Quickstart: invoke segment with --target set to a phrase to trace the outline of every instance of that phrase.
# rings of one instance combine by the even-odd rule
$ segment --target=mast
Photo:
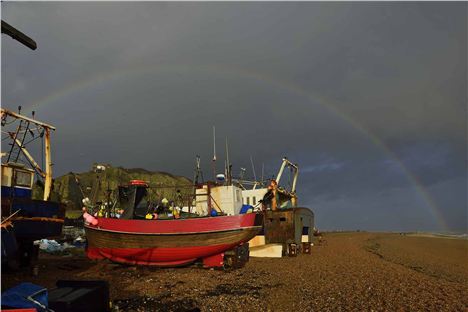
[[[263,185],[264,177],[264,163],[262,163],[262,167],[261,180],[261,185]]]
[[[252,155],[250,155],[250,159],[252,167],[252,169],[254,177],[254,181],[257,182],[257,179],[255,169],[253,160]]]
[[[197,185],[198,185],[201,172],[200,167],[200,156],[198,155],[196,155],[196,165],[194,175],[194,184]],[[203,181],[203,178],[202,179]]]
[[[213,126],[213,156],[212,163],[213,177],[213,181],[216,181],[216,149],[215,130],[215,126]]]
[[[48,200],[49,199],[52,187],[52,164],[51,155],[50,134],[50,130],[49,128],[45,128],[45,155],[46,163],[45,178],[44,195],[43,200]]]
[[[231,165],[229,160],[229,156],[228,141],[227,136],[226,139],[226,175],[227,185],[231,185],[232,184],[231,173]]]

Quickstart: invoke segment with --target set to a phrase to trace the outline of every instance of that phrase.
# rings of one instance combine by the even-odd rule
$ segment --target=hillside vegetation
[[[169,199],[175,198],[176,189],[180,189],[184,195],[191,191],[189,187],[193,182],[186,177],[178,176],[163,172],[153,172],[139,168],[128,169],[120,167],[113,167],[105,164],[106,170],[100,174],[100,183],[98,183],[97,174],[93,171],[78,173],[69,173],[54,179],[53,188],[51,196],[51,200],[65,203],[67,207],[67,211],[80,210],[82,206],[82,201],[83,197],[88,197],[92,200],[93,192],[97,187],[96,201],[106,201],[108,194],[108,190],[110,190],[110,197],[114,199],[117,195],[116,191],[119,185],[123,185],[128,184],[130,180],[145,180],[151,187],[149,191],[150,199],[155,200],[165,197]],[[43,190],[42,185],[36,184],[33,191],[33,198],[42,199]]]

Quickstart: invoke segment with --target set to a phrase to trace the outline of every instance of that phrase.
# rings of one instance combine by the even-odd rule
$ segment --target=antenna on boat
[[[262,163],[262,170],[261,179],[261,183],[263,186],[264,176],[264,163]]]
[[[216,148],[215,133],[215,126],[213,126],[213,161],[216,161]]]
[[[202,184],[204,182],[203,175],[203,173],[200,168],[200,156],[198,155],[196,155],[196,165],[194,177],[194,184],[197,185],[198,185],[199,181],[200,176],[202,180]]]
[[[224,183],[229,183],[227,182],[228,180],[228,167],[226,159],[224,162],[224,174],[225,178]]]
[[[241,167],[240,169],[239,180],[242,181],[244,179],[244,175],[246,170],[246,168]]]
[[[216,181],[216,146],[215,141],[216,143],[215,130],[215,126],[213,126],[213,157],[212,162],[213,176],[213,180]]]
[[[231,185],[232,180],[231,177],[231,165],[229,160],[229,156],[228,141],[227,137],[226,136],[226,176],[227,184],[230,185]]]
[[[253,160],[252,155],[250,155],[250,159],[252,167],[254,177],[254,181],[257,182],[257,179],[255,169]]]

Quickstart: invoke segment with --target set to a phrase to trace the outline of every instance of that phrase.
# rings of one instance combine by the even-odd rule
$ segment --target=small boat
[[[166,267],[180,266],[192,263],[201,259],[205,267],[222,267],[224,263],[224,254],[242,245],[248,246],[247,242],[255,236],[262,229],[263,214],[251,213],[236,215],[226,215],[194,217],[190,216],[177,219],[165,219],[147,220],[143,218],[138,219],[136,213],[148,185],[141,181],[133,181],[126,189],[125,194],[135,194],[121,218],[101,217],[93,217],[85,212],[85,230],[88,242],[87,254],[90,259],[108,259],[115,262],[134,265],[146,265]],[[223,188],[232,193],[232,187],[219,186],[208,189]],[[222,192],[222,189],[216,191]]]

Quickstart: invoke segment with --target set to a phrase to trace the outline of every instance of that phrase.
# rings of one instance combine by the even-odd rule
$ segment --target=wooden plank
[[[276,258],[280,258],[282,257],[283,249],[283,245],[281,244],[266,244],[268,245],[259,246],[250,248],[250,257],[261,257]]]

